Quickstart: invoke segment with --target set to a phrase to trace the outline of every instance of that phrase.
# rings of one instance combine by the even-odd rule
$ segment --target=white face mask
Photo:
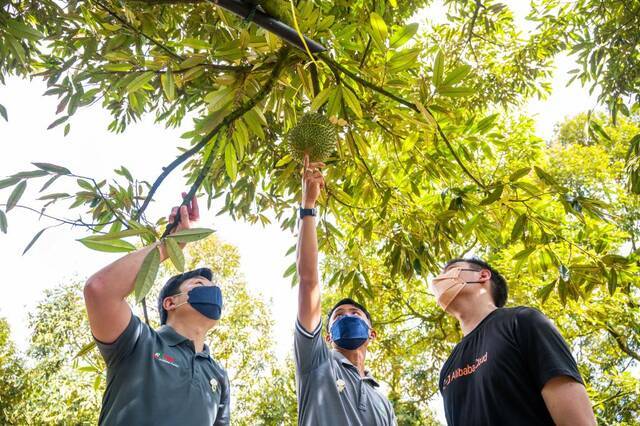
[[[441,308],[446,311],[448,307],[451,303],[458,295],[467,284],[474,283],[480,283],[484,281],[465,281],[461,278],[459,276],[462,271],[470,271],[479,272],[478,270],[472,269],[466,269],[461,267],[457,267],[439,275],[431,281],[430,288]]]

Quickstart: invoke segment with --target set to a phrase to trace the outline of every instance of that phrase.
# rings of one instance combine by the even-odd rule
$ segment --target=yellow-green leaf
[[[355,113],[358,118],[362,118],[363,115],[360,103],[354,93],[348,88],[343,88],[342,91],[344,99],[348,107]]]
[[[179,243],[185,243],[197,241],[203,239],[207,237],[214,232],[212,229],[204,228],[193,228],[189,229],[184,229],[176,232],[168,236],[167,238],[175,239]]]
[[[235,148],[231,142],[228,142],[225,148],[225,153],[224,157],[225,161],[225,167],[227,174],[233,182],[237,176],[237,163],[236,152]]]
[[[443,78],[444,62],[444,56],[442,51],[438,51],[434,62],[433,69],[433,82],[436,87],[440,86],[442,82]]]
[[[448,74],[442,83],[444,85],[453,85],[459,82],[467,76],[471,70],[471,66],[464,64],[457,67]]]
[[[161,82],[166,98],[171,101],[175,99],[175,82],[172,70],[169,68],[165,74],[161,75]]]
[[[381,16],[374,12],[370,13],[370,22],[372,30],[371,34],[374,41],[380,50],[385,50],[385,42],[387,37],[388,31],[386,24]]]
[[[152,79],[155,73],[151,71],[148,71],[143,73],[138,76],[127,85],[125,90],[129,93],[134,92],[142,88]]]
[[[91,237],[87,237],[79,240],[83,245],[89,248],[97,251],[110,252],[130,252],[136,249],[132,244],[124,240],[119,239],[107,240],[96,240]]]
[[[175,239],[170,238],[166,238],[164,241],[165,247],[171,261],[175,267],[179,272],[184,272],[185,266],[185,260],[184,255],[181,249]]]
[[[400,47],[410,40],[416,33],[420,25],[416,23],[412,23],[403,27],[398,30],[391,36],[390,41],[390,48],[396,48]]]
[[[328,87],[324,89],[313,99],[310,108],[312,111],[316,111],[324,104],[331,94],[331,93],[336,89],[332,87]]]
[[[146,256],[136,276],[134,288],[134,293],[136,302],[140,302],[149,292],[153,285],[159,269],[160,261],[160,253],[158,248],[154,247]]]

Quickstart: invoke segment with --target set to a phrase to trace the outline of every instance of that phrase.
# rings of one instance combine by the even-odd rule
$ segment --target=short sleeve
[[[294,351],[297,374],[303,375],[317,368],[329,359],[329,350],[322,337],[322,320],[313,332],[307,332],[297,319],[294,334]]]
[[[522,308],[516,314],[516,338],[519,342],[523,357],[528,365],[539,391],[551,379],[558,376],[567,376],[584,385],[575,361],[566,342],[551,321],[538,310],[530,308]]]
[[[225,370],[224,375],[224,384],[222,389],[222,393],[218,410],[214,424],[214,426],[226,426],[230,424],[230,384],[227,372]]]
[[[145,327],[137,316],[132,314],[131,317],[130,322],[122,333],[114,342],[109,344],[101,342],[94,338],[98,348],[107,366],[108,367],[112,367],[134,351],[133,349],[143,333],[143,327]]]

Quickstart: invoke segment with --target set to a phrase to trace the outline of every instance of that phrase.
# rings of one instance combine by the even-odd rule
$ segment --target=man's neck
[[[367,347],[363,346],[359,348],[354,350],[347,350],[342,348],[336,347],[336,350],[346,357],[357,369],[361,378],[366,376],[365,368],[366,348]]]
[[[205,326],[191,323],[184,323],[177,319],[173,319],[172,321],[168,321],[167,325],[171,326],[177,333],[187,338],[193,342],[195,351],[198,352],[202,352],[204,349],[204,342],[206,334],[208,330]]]
[[[497,309],[493,302],[484,300],[457,300],[455,306],[451,306],[451,313],[456,317],[460,324],[464,337],[472,331],[478,326],[478,324],[492,312]]]

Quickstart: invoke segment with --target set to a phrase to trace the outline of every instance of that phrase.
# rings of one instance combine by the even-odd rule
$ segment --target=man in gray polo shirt
[[[162,326],[157,331],[143,323],[133,314],[125,299],[133,290],[135,278],[147,253],[156,246],[152,245],[128,254],[97,272],[86,283],[84,292],[87,311],[92,332],[107,366],[107,384],[99,420],[99,425],[229,425],[229,381],[226,371],[211,358],[209,349],[204,343],[206,333],[218,323],[222,308],[222,294],[219,287],[211,282],[212,274],[210,269],[202,268],[170,278],[160,292],[158,306]],[[191,222],[199,217],[197,202],[194,198],[189,205],[181,208],[178,229],[189,229]],[[173,222],[178,209],[174,209],[168,221]],[[168,257],[161,248],[162,260]]]
[[[334,306],[327,317],[327,335],[323,340],[322,333],[320,289],[318,271],[318,248],[315,224],[315,204],[324,186],[324,179],[320,171],[324,163],[310,163],[305,156],[303,174],[302,205],[300,209],[301,220],[298,245],[297,261],[299,282],[298,311],[294,341],[296,369],[299,424],[306,426],[362,426],[395,425],[396,421],[392,405],[386,397],[379,392],[378,384],[365,368],[365,360],[369,343],[377,336],[372,327],[370,315],[364,307],[351,299],[343,299]],[[327,343],[333,348],[328,348]]]

